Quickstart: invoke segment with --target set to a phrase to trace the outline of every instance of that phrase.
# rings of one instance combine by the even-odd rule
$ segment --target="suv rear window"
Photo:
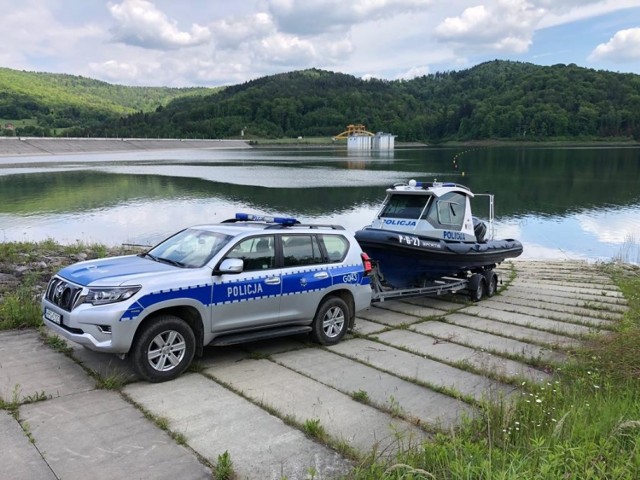
[[[328,255],[328,259],[330,263],[337,263],[343,261],[347,254],[349,246],[347,239],[340,235],[333,235],[327,234],[319,236],[322,243],[323,244]]]
[[[286,236],[282,236],[284,264],[285,267],[308,265],[323,263],[323,257],[316,238],[314,235],[304,235]]]

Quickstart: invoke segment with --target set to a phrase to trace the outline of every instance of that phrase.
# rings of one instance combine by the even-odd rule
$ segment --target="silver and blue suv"
[[[136,374],[149,381],[156,382],[169,380],[181,374],[206,345],[226,345],[306,332],[318,343],[328,345],[337,343],[354,324],[356,312],[369,306],[372,295],[368,274],[372,265],[351,234],[338,225],[302,225],[294,219],[237,214],[235,218],[218,224],[195,226],[182,230],[144,253],[76,263],[59,271],[50,281],[42,301],[44,323],[59,334],[92,350],[130,356]]]

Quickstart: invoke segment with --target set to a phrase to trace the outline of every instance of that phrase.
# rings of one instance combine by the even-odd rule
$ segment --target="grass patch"
[[[640,270],[623,267],[608,266],[605,270],[611,274],[629,302],[630,310],[626,314],[618,330],[590,339],[568,364],[555,370],[551,380],[543,384],[521,384],[522,393],[518,398],[503,402],[483,404],[480,415],[467,421],[455,431],[437,433],[432,441],[401,452],[393,458],[361,465],[348,477],[359,480],[380,479],[564,479],[635,479],[640,477]]]
[[[369,396],[367,392],[363,390],[360,390],[352,392],[351,396],[354,400],[364,404],[369,404],[370,400]]]
[[[308,419],[304,421],[302,427],[303,431],[308,435],[314,438],[316,438],[322,441],[328,436],[324,428],[320,423],[320,419]]]
[[[229,452],[226,451],[222,454],[218,455],[217,462],[215,469],[214,479],[219,480],[232,480],[235,476],[233,469],[233,463],[230,456]]]
[[[39,299],[35,296],[31,285],[27,283],[18,287],[14,292],[9,292],[4,295],[0,304],[0,330],[16,329],[21,328],[36,328],[42,325],[40,306]]]
[[[60,269],[83,259],[92,259],[131,253],[138,253],[139,249],[128,247],[109,248],[100,244],[87,244],[79,241],[71,245],[61,245],[50,239],[39,242],[0,242],[0,273],[8,277],[0,286],[0,330],[27,328],[39,328],[42,324],[40,306],[40,300],[50,278]]]

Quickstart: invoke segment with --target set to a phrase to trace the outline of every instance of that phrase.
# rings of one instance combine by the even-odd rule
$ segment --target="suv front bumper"
[[[69,312],[59,307],[43,297],[42,304],[42,316],[44,324],[50,329],[66,339],[87,347],[91,350],[108,353],[125,354],[130,350],[137,322],[120,320],[126,309],[124,304],[114,304],[99,306],[84,304],[78,306]]]

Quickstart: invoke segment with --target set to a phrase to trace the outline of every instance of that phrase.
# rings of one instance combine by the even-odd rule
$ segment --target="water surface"
[[[463,149],[445,148],[397,149],[393,152],[351,155],[345,150],[188,150],[80,155],[0,158],[0,241],[53,239],[65,243],[83,242],[152,244],[187,225],[225,220],[239,211],[294,216],[303,221],[341,224],[354,231],[369,223],[384,197],[384,189],[391,184],[413,178],[426,181],[452,181],[466,185],[477,193],[492,192],[496,200],[496,237],[521,239],[525,247],[524,258],[559,258],[610,259],[640,240],[640,148],[591,148],[493,148]],[[475,213],[486,217],[486,198],[476,201]],[[631,261],[637,256],[632,246]]]

